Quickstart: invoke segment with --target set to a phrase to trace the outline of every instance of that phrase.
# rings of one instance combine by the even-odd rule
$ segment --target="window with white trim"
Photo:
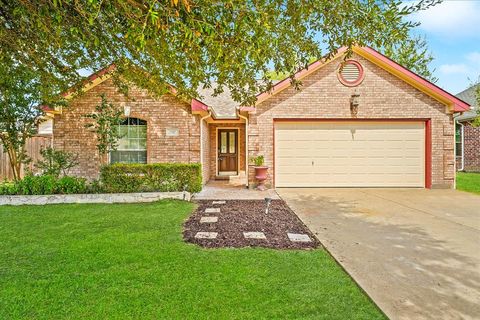
[[[118,147],[116,151],[110,151],[110,163],[147,163],[147,124],[145,120],[130,117],[123,120],[120,124],[118,128],[121,137],[118,141]]]

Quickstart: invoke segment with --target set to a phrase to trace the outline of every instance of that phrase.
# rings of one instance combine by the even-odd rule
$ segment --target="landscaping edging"
[[[157,201],[163,199],[176,199],[190,201],[192,195],[188,192],[146,192],[144,193],[123,193],[101,194],[77,194],[63,195],[59,194],[51,195],[22,195],[0,196],[0,205],[36,205],[57,204],[80,203],[128,203],[151,202]]]

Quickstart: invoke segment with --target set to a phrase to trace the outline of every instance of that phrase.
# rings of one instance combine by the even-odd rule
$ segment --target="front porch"
[[[280,198],[274,189],[269,189],[265,191],[261,191],[254,189],[248,189],[244,183],[231,182],[227,180],[211,180],[206,184],[205,184],[201,192],[192,196],[196,200],[264,200],[265,198],[280,199]]]

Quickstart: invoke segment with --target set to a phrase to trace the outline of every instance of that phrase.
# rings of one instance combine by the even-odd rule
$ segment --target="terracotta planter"
[[[256,166],[254,167],[255,171],[255,178],[256,178],[258,182],[257,189],[263,191],[267,189],[264,184],[268,176],[268,167],[266,166]]]

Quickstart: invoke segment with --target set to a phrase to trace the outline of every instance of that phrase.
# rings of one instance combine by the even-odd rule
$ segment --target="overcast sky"
[[[436,69],[435,74],[440,80],[436,84],[454,94],[458,93],[469,87],[474,80],[478,80],[480,73],[480,1],[476,0],[448,0],[425,11],[418,13],[414,16],[414,20],[422,23],[416,32],[420,34],[425,35],[430,49],[435,59],[431,65]]]

